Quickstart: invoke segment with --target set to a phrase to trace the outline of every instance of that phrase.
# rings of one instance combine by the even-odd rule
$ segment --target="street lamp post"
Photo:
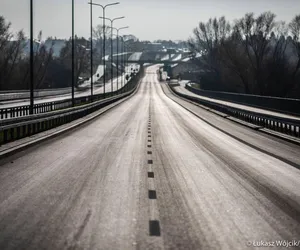
[[[119,36],[122,38],[121,49],[121,66],[122,64],[125,65],[124,62],[124,55],[123,52],[124,54],[123,43],[123,39],[124,41],[123,36]],[[121,68],[121,76],[122,74],[121,81],[121,89],[123,86],[123,75],[122,66]]]
[[[113,22],[116,20],[122,19],[126,17],[123,16],[121,17],[114,18],[112,19],[104,17],[100,17],[98,18],[102,18],[110,21],[111,23],[111,92],[113,92]]]
[[[118,84],[119,80],[118,82],[119,76],[119,71],[118,73],[119,67],[119,32],[120,30],[129,28],[129,26],[125,26],[127,27],[116,28],[112,28],[115,29],[117,32],[117,90],[119,89]]]
[[[75,104],[74,96],[75,92],[75,47],[74,30],[74,0],[72,0],[72,105],[74,108]]]
[[[105,38],[106,40],[105,33],[105,11],[106,7],[119,4],[121,3],[117,2],[104,5],[98,4],[91,2],[88,3],[88,4],[97,6],[101,7],[103,11],[103,69],[104,67],[103,72],[103,94],[105,98]]]
[[[33,0],[30,0],[30,110],[30,114],[33,114],[34,108],[34,67],[34,60],[33,41],[34,37],[33,39]]]
[[[123,81],[123,73],[122,69],[123,57],[123,47],[121,42],[121,49],[120,47],[121,51],[121,87],[122,89]]]
[[[124,46],[126,53],[129,51],[129,46],[125,43],[124,42]],[[127,56],[126,55],[125,60],[127,65],[129,65],[129,61],[128,63],[129,57]],[[126,84],[127,88],[126,86],[127,92],[129,88],[128,84],[128,80],[127,80]],[[128,66],[127,69],[127,73],[130,79],[129,71],[128,70]]]
[[[93,15],[92,8],[93,4],[92,0],[91,0],[90,9],[90,31],[91,35],[89,36],[91,36],[90,47],[90,62],[91,66],[90,71],[91,78],[90,82],[91,86],[91,102],[93,102],[93,19],[92,21]]]
[[[126,64],[128,64],[128,62],[125,62],[129,59],[127,58],[126,60],[126,49],[124,37],[122,35],[123,47],[123,54],[124,70],[124,78],[122,79],[123,81],[123,87],[124,91],[122,92],[125,92],[125,86],[127,83],[126,75],[127,73],[126,68]]]
[[[126,78],[125,80],[126,74],[126,70],[125,55],[125,41],[123,35],[122,37],[122,57],[124,68],[124,77],[122,77],[123,92],[125,92],[124,89],[125,91],[124,87],[125,83]]]

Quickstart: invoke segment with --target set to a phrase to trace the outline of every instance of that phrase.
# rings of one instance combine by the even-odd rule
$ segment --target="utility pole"
[[[90,5],[90,31],[91,35],[90,50],[90,58],[91,56],[90,60],[91,66],[90,72],[91,76],[91,102],[93,102],[93,19],[92,21],[93,15],[92,9],[92,5],[91,3]],[[91,1],[92,4],[92,0]]]
[[[106,7],[114,5],[116,5],[120,4],[119,2],[115,2],[115,3],[108,4],[104,6],[103,5],[90,2],[88,4],[97,6],[101,7],[103,11],[103,69],[104,67],[103,72],[103,95],[105,98],[105,83],[106,79],[105,74],[105,38],[106,40],[105,33],[105,11]]]
[[[75,101],[74,97],[75,91],[75,49],[74,26],[74,0],[72,0],[72,104],[73,108],[75,105]]]
[[[119,88],[119,70],[118,72],[119,66],[119,32],[120,30],[129,28],[129,26],[125,26],[127,27],[116,28],[112,28],[117,31],[117,91]],[[121,61],[122,59],[123,53],[121,56]],[[122,85],[122,82],[121,83]]]
[[[113,28],[114,30],[113,26],[113,22],[116,20],[122,19],[126,17],[123,16],[122,17],[112,18],[114,19],[104,17],[100,17],[98,18],[102,18],[110,21],[111,23],[111,56],[110,54],[111,60],[111,92],[113,92]]]
[[[34,112],[34,57],[33,38],[34,40],[33,33],[33,0],[30,0],[30,106],[29,113],[32,115]]]

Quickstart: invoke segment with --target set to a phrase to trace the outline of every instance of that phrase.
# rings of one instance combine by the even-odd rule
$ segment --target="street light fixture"
[[[125,51],[125,41],[124,36],[119,36],[122,37],[122,50],[123,58],[122,58],[124,66],[124,76],[122,78],[123,88],[123,92],[125,92],[125,87],[124,89],[125,81],[126,79],[125,80],[124,77],[127,78],[126,77],[126,61],[127,59],[128,61],[128,57],[126,60],[126,58],[125,54],[128,54]],[[128,62],[127,63],[128,65]]]
[[[121,51],[121,66],[123,63],[124,67],[124,74],[125,72],[125,63],[124,48],[124,38],[123,36],[119,36],[122,38]],[[123,71],[122,71],[121,86],[122,88],[124,85],[124,80]]]
[[[117,2],[104,5],[98,4],[91,2],[88,3],[88,4],[97,6],[101,7],[103,11],[103,42],[103,68],[104,66],[103,75],[103,83],[104,87],[103,92],[104,98],[105,96],[105,38],[106,40],[105,35],[105,11],[106,7],[107,7],[120,4],[120,2]],[[91,53],[91,58],[92,56],[92,51]]]
[[[119,73],[118,69],[119,71],[119,32],[120,30],[129,28],[129,26],[124,26],[126,27],[116,28],[112,28],[117,31],[117,91],[118,89],[118,85]]]
[[[92,20],[93,16],[92,7],[93,7],[92,0],[91,0],[90,9],[90,34],[91,38],[90,45],[90,65],[91,63],[90,70],[90,75],[91,75],[90,79],[91,95],[91,102],[93,102],[93,18]]]
[[[33,44],[34,40],[33,35],[33,0],[30,0],[30,106],[29,113],[32,114],[33,114],[34,108],[34,67],[34,61],[33,63],[34,57]]]
[[[72,107],[76,106],[75,105],[75,101],[74,97],[75,93],[75,47],[74,30],[74,0],[72,0]]]
[[[123,17],[117,17],[112,19],[104,17],[102,17],[100,16],[99,18],[105,19],[110,21],[111,23],[111,92],[113,92],[113,22],[116,20],[122,19],[126,17],[122,16]]]

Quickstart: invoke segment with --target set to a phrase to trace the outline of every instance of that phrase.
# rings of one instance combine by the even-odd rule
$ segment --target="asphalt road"
[[[78,129],[24,151],[0,161],[0,249],[165,249],[258,249],[254,246],[262,242],[281,240],[300,240],[300,159],[299,155],[300,147],[271,137],[230,122],[179,99],[171,95],[167,88],[158,82],[154,67],[150,66],[137,94],[127,101],[93,121]],[[201,118],[197,117],[178,104],[174,100],[197,113]],[[262,249],[284,249],[276,246]]]

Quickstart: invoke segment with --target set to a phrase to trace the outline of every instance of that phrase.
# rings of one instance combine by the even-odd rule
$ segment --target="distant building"
[[[47,39],[49,40],[46,40],[44,44],[47,50],[48,51],[49,51],[51,47],[53,48],[53,53],[53,57],[59,57],[60,55],[60,53],[62,49],[65,45],[66,44],[66,40],[59,39],[53,40]],[[52,46],[53,45],[53,47]]]
[[[66,40],[59,39],[55,40],[49,39],[43,42],[35,41],[34,42],[34,46],[33,48],[36,53],[41,45],[45,45],[47,51],[49,51],[53,43],[53,56],[55,57],[59,57],[61,49],[65,46]],[[30,52],[30,40],[26,40],[24,45],[23,54],[24,57],[29,56]]]
[[[23,57],[29,56],[30,52],[30,40],[26,40],[24,41],[23,50]],[[40,42],[36,41],[34,41],[33,47],[33,51],[36,52],[37,52],[40,45]]]
[[[153,51],[159,51],[163,50],[163,45],[160,43],[147,43],[145,47],[146,47],[146,50]]]

